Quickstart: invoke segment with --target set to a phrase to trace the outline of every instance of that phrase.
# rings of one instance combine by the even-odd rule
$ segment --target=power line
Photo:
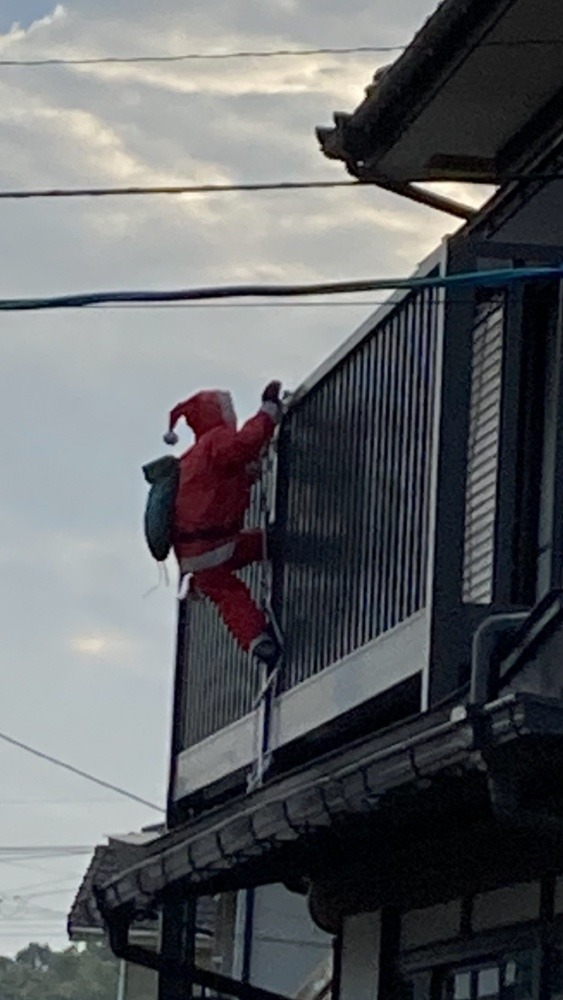
[[[0,857],[7,854],[16,856],[34,854],[40,854],[46,857],[53,856],[79,854],[88,854],[94,852],[94,847],[87,845],[34,845],[16,846],[2,845],[0,848]]]
[[[0,739],[9,744],[25,751],[30,754],[55,765],[97,785],[112,791],[120,795],[161,813],[165,811],[161,807],[125,789],[97,777],[55,757],[45,753],[7,735],[7,734],[0,732]]]
[[[14,893],[12,890],[9,895],[9,898],[17,900],[24,900],[48,897],[56,895],[65,895],[71,892],[76,892],[76,882],[61,888],[48,890],[40,892],[26,893]]]
[[[239,50],[223,52],[190,52],[166,55],[111,56],[93,57],[56,57],[33,59],[0,59],[0,67],[38,67],[140,64],[146,63],[163,64],[171,63],[279,58],[309,57],[319,55],[389,54],[404,52],[407,48],[431,51],[424,46],[414,43],[409,45],[379,46],[319,47],[294,49],[284,48],[269,50]],[[529,38],[527,39],[499,40],[484,41],[478,44],[477,48],[518,48],[532,46],[550,47],[563,45],[563,39],[551,39]]]
[[[46,887],[51,887],[51,891],[66,891],[55,887],[66,885],[71,877],[70,875],[63,877],[60,873],[57,877],[46,880],[40,882],[28,883],[7,889],[3,891],[0,888],[0,896],[8,895],[20,894],[24,896],[31,895],[38,895],[49,894]],[[75,888],[76,884],[74,881],[73,885]],[[43,890],[37,893],[36,890]]]
[[[86,308],[103,304],[130,302],[145,303],[160,303],[217,299],[268,297],[277,298],[308,297],[318,295],[335,295],[386,290],[414,291],[428,289],[471,286],[490,287],[510,285],[523,280],[560,280],[563,276],[563,266],[557,267],[528,267],[470,272],[445,276],[399,279],[390,278],[304,284],[272,285],[244,285],[205,287],[167,291],[126,291],[100,292],[20,299],[0,299],[0,312],[14,312],[77,308]],[[82,776],[131,798],[138,797],[78,771]],[[52,759],[56,763],[72,771],[77,771],[73,767]],[[160,808],[143,800],[139,800],[155,809]],[[37,756],[47,756],[31,749]],[[24,746],[16,741],[9,740],[17,745]]]
[[[253,309],[338,308],[358,308],[375,307],[388,304],[388,299],[366,300],[355,300],[348,302],[338,302],[334,301],[326,302],[283,301],[279,302],[230,302],[226,303],[218,302],[176,302],[145,304],[141,303],[103,304],[93,308],[103,309],[107,308],[130,309],[148,308],[151,304],[154,308],[187,309]]]
[[[74,807],[78,805],[107,804],[115,805],[115,798],[109,798],[75,799],[74,798],[48,799],[50,798],[43,799],[8,799],[0,800],[0,806],[26,806],[33,807],[45,805],[68,805]]]
[[[337,55],[387,53],[402,52],[406,46],[353,46],[351,47],[323,47],[302,49],[252,50],[221,52],[190,52],[173,55],[155,55],[92,57],[81,57],[73,58],[59,57],[24,60],[0,60],[0,67],[25,67],[76,66],[151,63],[174,63],[194,61],[218,61],[291,57],[309,57],[315,55]]]
[[[0,200],[62,199],[149,196],[205,195],[227,193],[287,192],[305,190],[318,190],[342,188],[372,188],[377,185],[377,181],[371,180],[331,181],[316,181],[256,182],[225,184],[208,184],[198,185],[192,184],[89,188],[53,188],[0,191]],[[563,173],[517,174],[503,174],[493,180],[489,178],[464,178],[466,182],[496,186],[505,183],[516,182],[527,183],[544,182],[563,179]]]
[[[243,183],[239,184],[175,185],[136,186],[113,188],[64,188],[0,191],[0,200],[20,200],[44,198],[65,198],[135,196],[205,194],[304,190],[311,189],[323,189],[345,187],[373,187],[370,183],[358,181],[297,181],[290,182]]]
[[[313,309],[324,308],[370,308],[390,305],[389,297],[382,299],[373,299],[346,301],[323,301],[319,302],[311,301],[249,302],[195,302],[189,301],[141,303],[143,302],[103,303],[91,307],[92,311],[112,309],[120,310],[137,309],[194,309],[224,309],[228,310],[239,309],[286,309],[309,308]],[[459,299],[457,301],[471,303],[473,298]],[[440,302],[436,301],[429,304],[438,306]]]

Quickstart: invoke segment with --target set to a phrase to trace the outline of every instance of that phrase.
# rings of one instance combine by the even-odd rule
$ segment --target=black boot
[[[266,632],[257,637],[251,645],[250,652],[252,656],[271,669],[275,668],[282,654],[282,648],[274,633],[273,629],[269,628]]]

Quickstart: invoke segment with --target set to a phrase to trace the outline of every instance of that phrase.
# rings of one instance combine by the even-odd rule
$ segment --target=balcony
[[[560,371],[558,337],[563,313],[558,282],[397,293],[295,392],[281,428],[268,484],[279,555],[273,565],[273,602],[285,635],[286,652],[280,696],[276,701],[271,735],[277,768],[282,770],[453,697],[469,679],[473,635],[480,622],[493,612],[530,609],[560,582],[563,562],[559,510],[562,503],[559,394],[553,374]],[[181,612],[176,679],[172,801],[197,807],[244,785],[244,776],[258,755],[257,672],[230,638],[212,607],[197,602]],[[494,198],[488,213],[450,239],[420,267],[417,276],[559,263],[562,243],[526,244],[531,218],[560,220],[560,183],[555,182],[509,209],[503,197]],[[248,524],[258,523],[257,497]],[[257,594],[257,576],[246,577]]]
[[[295,393],[280,432],[268,485],[280,556],[273,566],[273,600],[286,640],[284,672],[274,721],[273,746],[280,749],[374,703],[383,692],[408,686],[403,714],[419,710],[422,679],[428,660],[429,630],[428,599],[435,468],[443,305],[438,291],[422,290],[416,294],[398,295],[361,327],[353,337]],[[177,705],[177,751],[174,798],[183,798],[247,767],[256,756],[257,670],[237,648],[212,607],[202,602],[190,603],[180,624]],[[427,262],[420,274],[437,274],[443,265],[442,252]],[[245,577],[257,594],[258,576],[254,569]],[[248,525],[257,523],[258,501],[254,498]]]

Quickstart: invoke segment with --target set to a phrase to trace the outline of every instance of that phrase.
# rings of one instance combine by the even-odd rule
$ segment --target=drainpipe
[[[255,899],[255,890],[253,888],[246,890],[245,903],[245,910],[243,934],[243,945],[242,960],[241,979],[243,983],[249,983],[251,975],[252,949],[253,942]]]
[[[117,1000],[125,1000],[126,992],[126,988],[127,968],[125,960],[121,959],[119,963],[119,974],[117,996]]]
[[[286,996],[241,981],[186,962],[178,963],[167,963],[166,973],[174,979],[178,997],[185,997],[185,984],[187,980],[207,991],[233,997],[237,1000],[290,1000]],[[163,972],[164,960],[162,955],[142,946],[129,943],[129,928],[132,915],[116,913],[111,919],[106,918],[111,950],[117,957],[129,963],[138,965],[151,969],[160,974]]]
[[[493,690],[494,682],[494,657],[502,643],[511,639],[528,619],[531,613],[527,612],[501,613],[489,617],[483,621],[476,631],[473,639],[471,669],[471,678],[469,700],[469,705],[474,706],[486,705],[497,692]]]

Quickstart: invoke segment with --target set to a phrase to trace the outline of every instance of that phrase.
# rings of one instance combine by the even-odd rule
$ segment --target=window
[[[480,963],[453,970],[449,970],[443,975],[441,995],[442,1000],[533,1000],[534,966],[532,953],[527,952],[506,959]]]

